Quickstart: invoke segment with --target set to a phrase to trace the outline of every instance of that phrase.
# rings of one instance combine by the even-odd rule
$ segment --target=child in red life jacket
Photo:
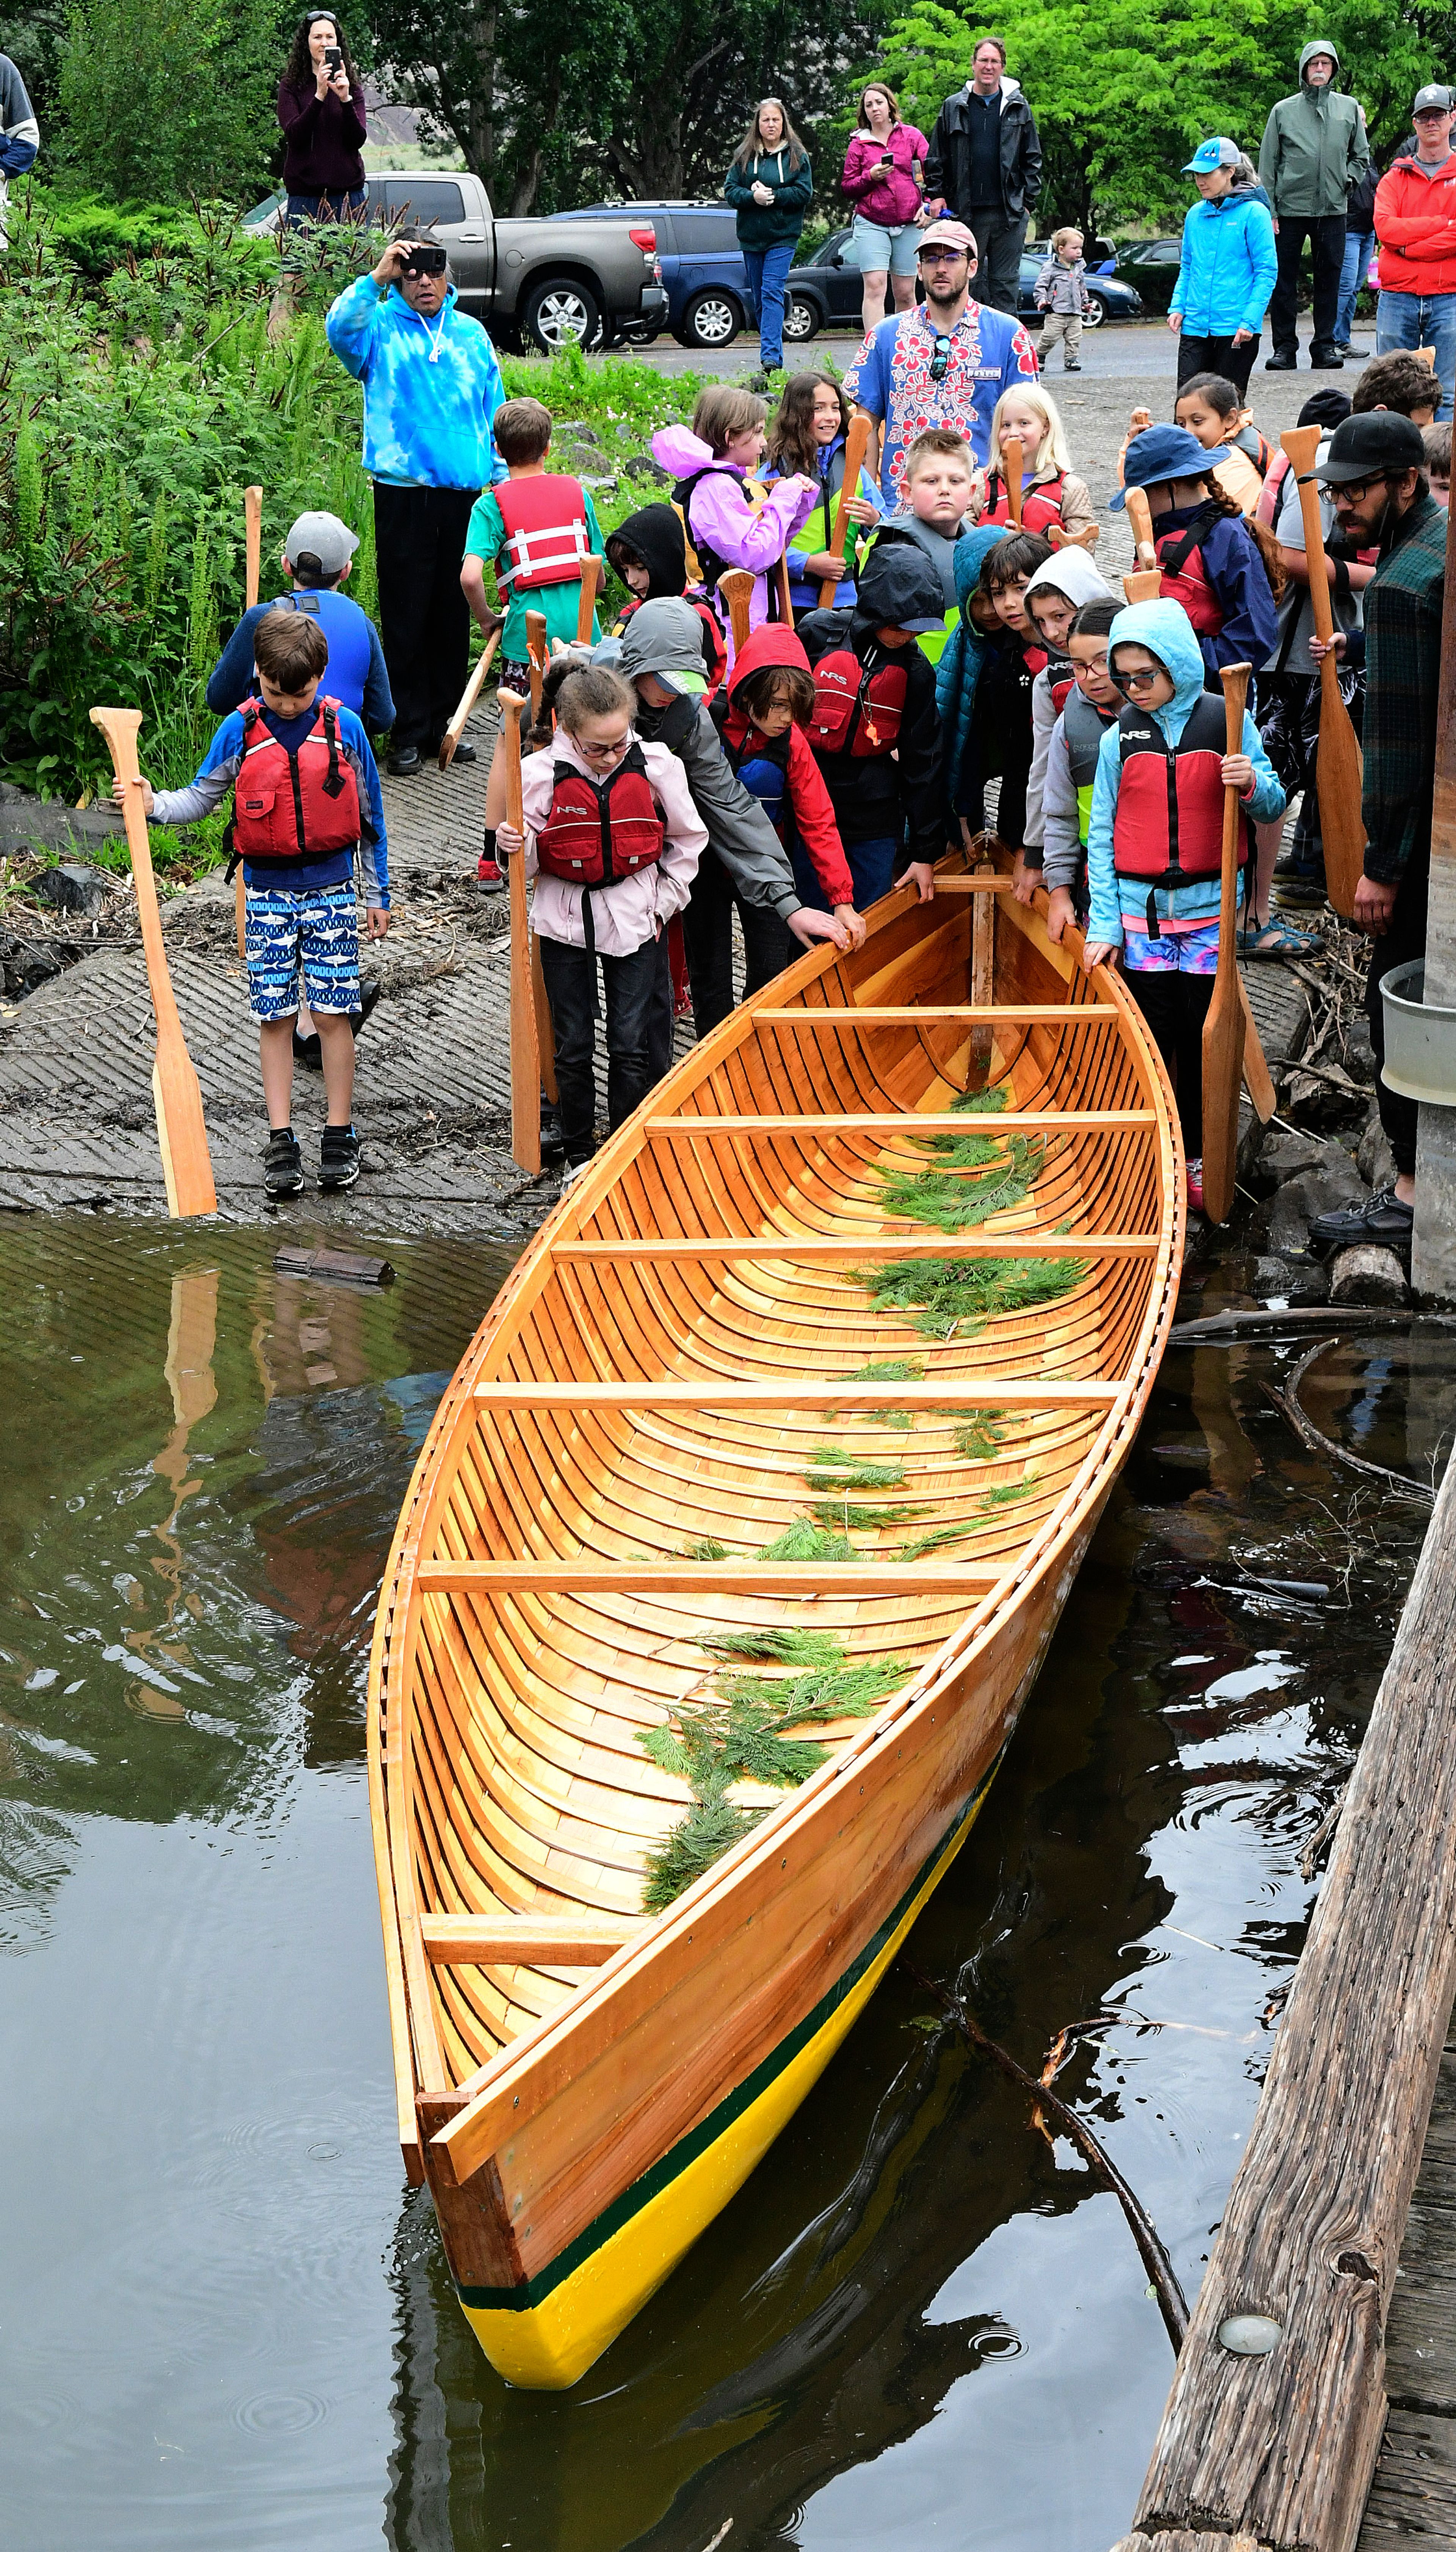
[[[1285,795],[1265,754],[1253,716],[1245,712],[1241,752],[1225,755],[1225,703],[1204,691],[1204,657],[1188,616],[1177,603],[1158,600],[1119,612],[1108,635],[1108,670],[1128,703],[1099,745],[1089,827],[1090,918],[1083,960],[1088,969],[1121,951],[1130,989],[1143,1011],[1175,1088],[1187,1158],[1190,1209],[1201,1211],[1201,1035],[1217,966],[1224,787],[1238,789],[1246,818],[1239,866],[1246,868],[1253,824],[1282,815]]]
[[[982,524],[1010,523],[1009,494],[1005,479],[1002,446],[1009,435],[1020,439],[1023,454],[1022,530],[1045,537],[1054,521],[1071,535],[1100,528],[1087,482],[1072,472],[1064,425],[1053,397],[1039,385],[1005,391],[995,404],[990,433],[990,462]]]
[[[570,1173],[589,1160],[595,1147],[594,1042],[598,960],[605,985],[608,1123],[613,1132],[646,1097],[654,1082],[654,1022],[669,1002],[666,924],[685,904],[706,839],[679,762],[665,746],[641,743],[633,729],[636,694],[620,676],[588,665],[565,678],[556,698],[557,729],[551,745],[522,761],[525,843],[507,823],[496,826],[501,855],[525,854],[528,874],[537,877],[533,912],[552,1016],[562,1135]]]
[[[471,509],[460,582],[482,633],[500,628],[499,682],[524,696],[531,689],[526,613],[537,610],[545,616],[547,642],[576,639],[583,560],[588,554],[604,559],[604,544],[590,495],[577,478],[545,468],[553,428],[550,413],[540,401],[527,397],[505,401],[491,422],[496,447],[509,470],[509,478],[480,492]],[[487,830],[478,873],[487,890],[498,890],[501,883],[492,838]],[[491,562],[505,614],[492,610],[485,599],[484,567]],[[600,634],[593,612],[592,640]]]
[[[685,536],[679,512],[670,504],[656,503],[630,514],[606,539],[606,561],[627,587],[629,597],[613,621],[608,635],[620,638],[636,610],[647,600],[679,597],[688,601],[701,622],[705,699],[712,700],[726,672],[727,658],[723,637],[713,610],[698,588],[691,586],[687,576]]]
[[[1043,880],[1048,896],[1047,931],[1059,944],[1069,923],[1085,921],[1089,906],[1087,876],[1092,800],[1101,740],[1125,704],[1107,670],[1108,637],[1123,606],[1109,594],[1084,604],[1074,615],[1065,643],[1075,680],[1051,731],[1041,788]]]
[[[1114,510],[1125,505],[1125,487],[1143,487],[1147,493],[1159,566],[1162,572],[1161,597],[1182,604],[1197,636],[1207,674],[1215,685],[1220,667],[1241,662],[1263,668],[1278,645],[1277,603],[1286,580],[1277,545],[1265,526],[1244,519],[1237,505],[1220,491],[1209,473],[1227,454],[1221,447],[1208,451],[1184,427],[1156,425],[1134,436],[1125,457],[1125,485],[1109,499]]]
[[[1029,904],[1034,889],[1042,883],[1043,789],[1052,732],[1074,687],[1074,673],[1066,643],[1077,612],[1085,603],[1109,598],[1107,585],[1085,551],[1075,545],[1061,549],[1032,575],[1022,597],[1024,609],[1048,658],[1033,680],[1031,696],[1032,748],[1027,784],[1022,857],[1017,867],[1016,900]]]
[[[766,456],[766,402],[746,390],[729,384],[713,384],[697,396],[690,429],[676,425],[660,430],[652,439],[653,458],[674,477],[673,498],[681,515],[699,575],[724,629],[730,663],[733,652],[729,614],[718,593],[719,579],[727,569],[744,569],[755,577],[749,611],[750,628],[780,616],[780,582],[776,572],[789,540],[819,501],[818,481],[798,473],[780,478],[766,494],[754,476]]]
[[[827,790],[806,733],[816,712],[816,691],[803,645],[792,631],[767,624],[754,632],[735,662],[726,692],[712,709],[726,760],[743,786],[759,800],[788,850],[797,887],[809,907],[832,912],[849,927],[852,947],[861,945],[867,933],[855,909],[854,886]]]
[[[933,895],[933,863],[945,852],[947,832],[935,673],[914,639],[943,625],[940,573],[910,542],[877,541],[862,565],[854,609],[817,610],[805,616],[797,633],[813,671],[816,700],[808,735],[830,798],[861,911],[903,876],[913,878],[923,902]]]
[[[177,825],[197,822],[233,791],[232,847],[244,864],[249,1011],[259,1025],[261,1076],[270,1131],[264,1158],[264,1192],[273,1200],[298,1195],[305,1186],[301,1152],[291,1127],[293,1038],[300,980],[320,1040],[327,1105],[319,1183],[326,1192],[350,1188],[360,1176],[360,1146],[351,1118],[355,1055],[351,1016],[362,1010],[354,867],[357,854],[364,864],[368,937],[382,939],[388,924],[387,841],[377,769],[357,713],[317,694],[330,644],[318,621],[283,608],[265,614],[253,632],[258,693],[220,725],[191,787],[159,793],[143,781],[143,801],[151,822]]]

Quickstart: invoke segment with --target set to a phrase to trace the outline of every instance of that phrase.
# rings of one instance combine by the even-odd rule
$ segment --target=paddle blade
[[[1161,594],[1161,571],[1155,569],[1150,571],[1137,571],[1125,575],[1122,580],[1125,599],[1128,605],[1159,599]]]
[[[831,555],[843,559],[849,525],[846,505],[858,492],[873,422],[867,414],[857,411],[852,416],[846,439],[845,460],[840,499],[829,545]],[[821,608],[833,606],[837,589],[836,581],[831,579],[820,583],[817,599]]]
[[[262,489],[260,485],[253,485],[244,489],[246,560],[246,604],[251,610],[259,600],[260,574],[260,545]]]
[[[1006,485],[1009,516],[1013,525],[1019,529],[1022,523],[1022,495],[1024,469],[1024,458],[1021,440],[1014,435],[1002,437],[1001,456]]]
[[[735,656],[747,644],[750,632],[750,608],[754,580],[752,574],[745,570],[730,570],[718,579],[718,591],[728,604]]]
[[[583,559],[576,628],[576,642],[583,645],[591,642],[596,593],[602,563],[593,554]]]
[[[1246,1040],[1246,1009],[1236,964],[1237,864],[1241,811],[1235,789],[1224,789],[1218,962],[1213,994],[1202,1031],[1202,1189],[1205,1214],[1216,1223],[1227,1221],[1234,1199],[1239,1098]],[[1225,698],[1225,749],[1230,755],[1240,749],[1251,667],[1245,664],[1223,668],[1220,676]]]
[[[1326,659],[1321,674],[1321,700],[1316,775],[1316,791],[1325,864],[1326,893],[1334,909],[1346,920],[1353,920],[1356,893],[1362,876],[1366,836],[1362,813],[1363,756],[1345,703],[1340,693],[1333,659]]]
[[[541,1169],[540,1116],[540,1069],[524,858],[513,854],[507,861],[510,922],[510,1053],[512,1155],[518,1166],[534,1177]],[[499,695],[502,749],[504,753],[508,824],[518,833],[524,833],[520,737],[520,722],[524,704],[518,695],[502,690]]]
[[[1156,552],[1149,501],[1145,489],[1135,487],[1127,490],[1125,499],[1128,522],[1134,538],[1139,567],[1147,570],[1156,566]]]
[[[1274,1116],[1277,1103],[1275,1091],[1244,983],[1240,975],[1237,979],[1244,1019],[1244,1038],[1241,1061],[1243,1081],[1256,1115],[1261,1123],[1268,1123]]]

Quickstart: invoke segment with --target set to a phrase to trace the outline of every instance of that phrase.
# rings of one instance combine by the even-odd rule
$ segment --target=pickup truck
[[[624,338],[650,338],[665,325],[668,313],[653,225],[646,220],[621,226],[593,221],[495,217],[481,179],[464,170],[376,171],[367,179],[368,223],[387,232],[417,232],[435,239],[448,250],[460,305],[501,341],[527,337],[549,355],[572,345],[591,352]],[[246,217],[246,229],[276,233],[285,207],[278,196]]]

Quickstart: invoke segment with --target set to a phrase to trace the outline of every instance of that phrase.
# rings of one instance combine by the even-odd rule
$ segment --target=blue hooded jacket
[[[1115,947],[1124,944],[1125,920],[1144,925],[1149,892],[1145,880],[1117,878],[1113,864],[1113,827],[1121,777],[1120,735],[1115,722],[1102,738],[1093,787],[1089,845],[1090,916],[1087,939]],[[1176,745],[1197,701],[1204,695],[1204,662],[1198,639],[1181,603],[1157,600],[1130,606],[1115,619],[1108,637],[1108,665],[1112,667],[1120,645],[1139,643],[1162,663],[1175,684],[1174,698],[1150,712],[1172,746]],[[1255,821],[1268,821],[1284,814],[1286,799],[1251,715],[1245,710],[1241,748],[1254,766],[1255,785],[1243,807]],[[1156,891],[1155,907],[1160,920],[1205,923],[1217,917],[1220,902],[1220,880],[1215,875],[1170,891]]]
[[[476,492],[509,475],[494,448],[491,423],[505,396],[492,342],[480,324],[459,312],[452,286],[438,317],[427,319],[413,309],[395,285],[382,292],[371,275],[364,275],[338,296],[327,315],[326,331],[331,350],[364,388],[364,468],[370,477],[386,484],[444,487]]]
[[[954,565],[961,619],[947,642],[936,670],[936,698],[943,739],[943,765],[948,806],[955,807],[971,732],[977,687],[988,644],[970,620],[968,606],[988,551],[1008,535],[1008,525],[978,527],[963,535],[955,548]]]
[[[1185,332],[1191,337],[1231,338],[1241,327],[1259,335],[1278,273],[1278,255],[1272,215],[1263,188],[1232,190],[1220,199],[1197,201],[1187,213],[1183,231],[1180,271],[1170,304],[1171,312],[1182,314]]]

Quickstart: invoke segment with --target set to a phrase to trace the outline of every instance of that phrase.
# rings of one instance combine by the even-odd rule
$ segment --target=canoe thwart
[[[1034,1256],[1073,1257],[1099,1253],[1111,1256],[1155,1255],[1162,1244],[1159,1234],[1076,1233],[960,1234],[931,1240],[912,1230],[852,1237],[780,1234],[688,1236],[677,1239],[583,1240],[555,1242],[550,1255],[558,1262],[671,1262],[693,1259],[761,1260],[809,1259],[852,1266],[869,1258],[908,1259]]]
[[[903,1112],[708,1116],[696,1116],[647,1119],[645,1131],[652,1140],[692,1140],[703,1134],[710,1136],[788,1132],[822,1134],[864,1131],[891,1135],[993,1133],[1028,1130],[1089,1131],[1104,1132],[1153,1128],[1158,1121],[1152,1110],[1008,1112],[981,1116]]]
[[[641,1920],[594,1915],[578,1917],[540,1917],[527,1912],[498,1912],[490,1915],[421,1916],[420,1933],[427,1958],[433,1966],[530,1964],[586,1967],[601,1966],[644,1928]]]
[[[828,1577],[823,1563],[695,1561],[649,1556],[637,1560],[553,1558],[422,1563],[415,1581],[421,1594],[531,1592],[541,1595],[572,1593],[735,1593],[855,1599],[860,1595],[910,1592],[932,1587],[964,1589],[979,1583],[993,1584],[1004,1574],[1004,1564],[974,1560],[886,1563],[870,1560],[848,1562]]]
[[[570,1411],[585,1407],[702,1410],[737,1409],[800,1410],[920,1408],[930,1411],[1010,1407],[1110,1409],[1125,1386],[1096,1380],[1033,1382],[1007,1377],[978,1383],[958,1372],[943,1383],[908,1381],[890,1385],[860,1383],[851,1378],[811,1386],[782,1375],[763,1383],[716,1382],[708,1375],[691,1382],[644,1379],[639,1381],[541,1381],[523,1378],[487,1379],[472,1386],[476,1403],[514,1410]]]
[[[1121,1025],[1121,1016],[1114,1005],[1091,1000],[1077,1004],[1012,1004],[893,1007],[862,1006],[828,1006],[812,1009],[760,1009],[750,1012],[753,1024],[816,1032],[821,1029],[842,1030],[863,1025],[931,1025],[958,1022],[975,1023],[1073,1022]],[[966,1130],[965,1120],[960,1120],[960,1130]]]

